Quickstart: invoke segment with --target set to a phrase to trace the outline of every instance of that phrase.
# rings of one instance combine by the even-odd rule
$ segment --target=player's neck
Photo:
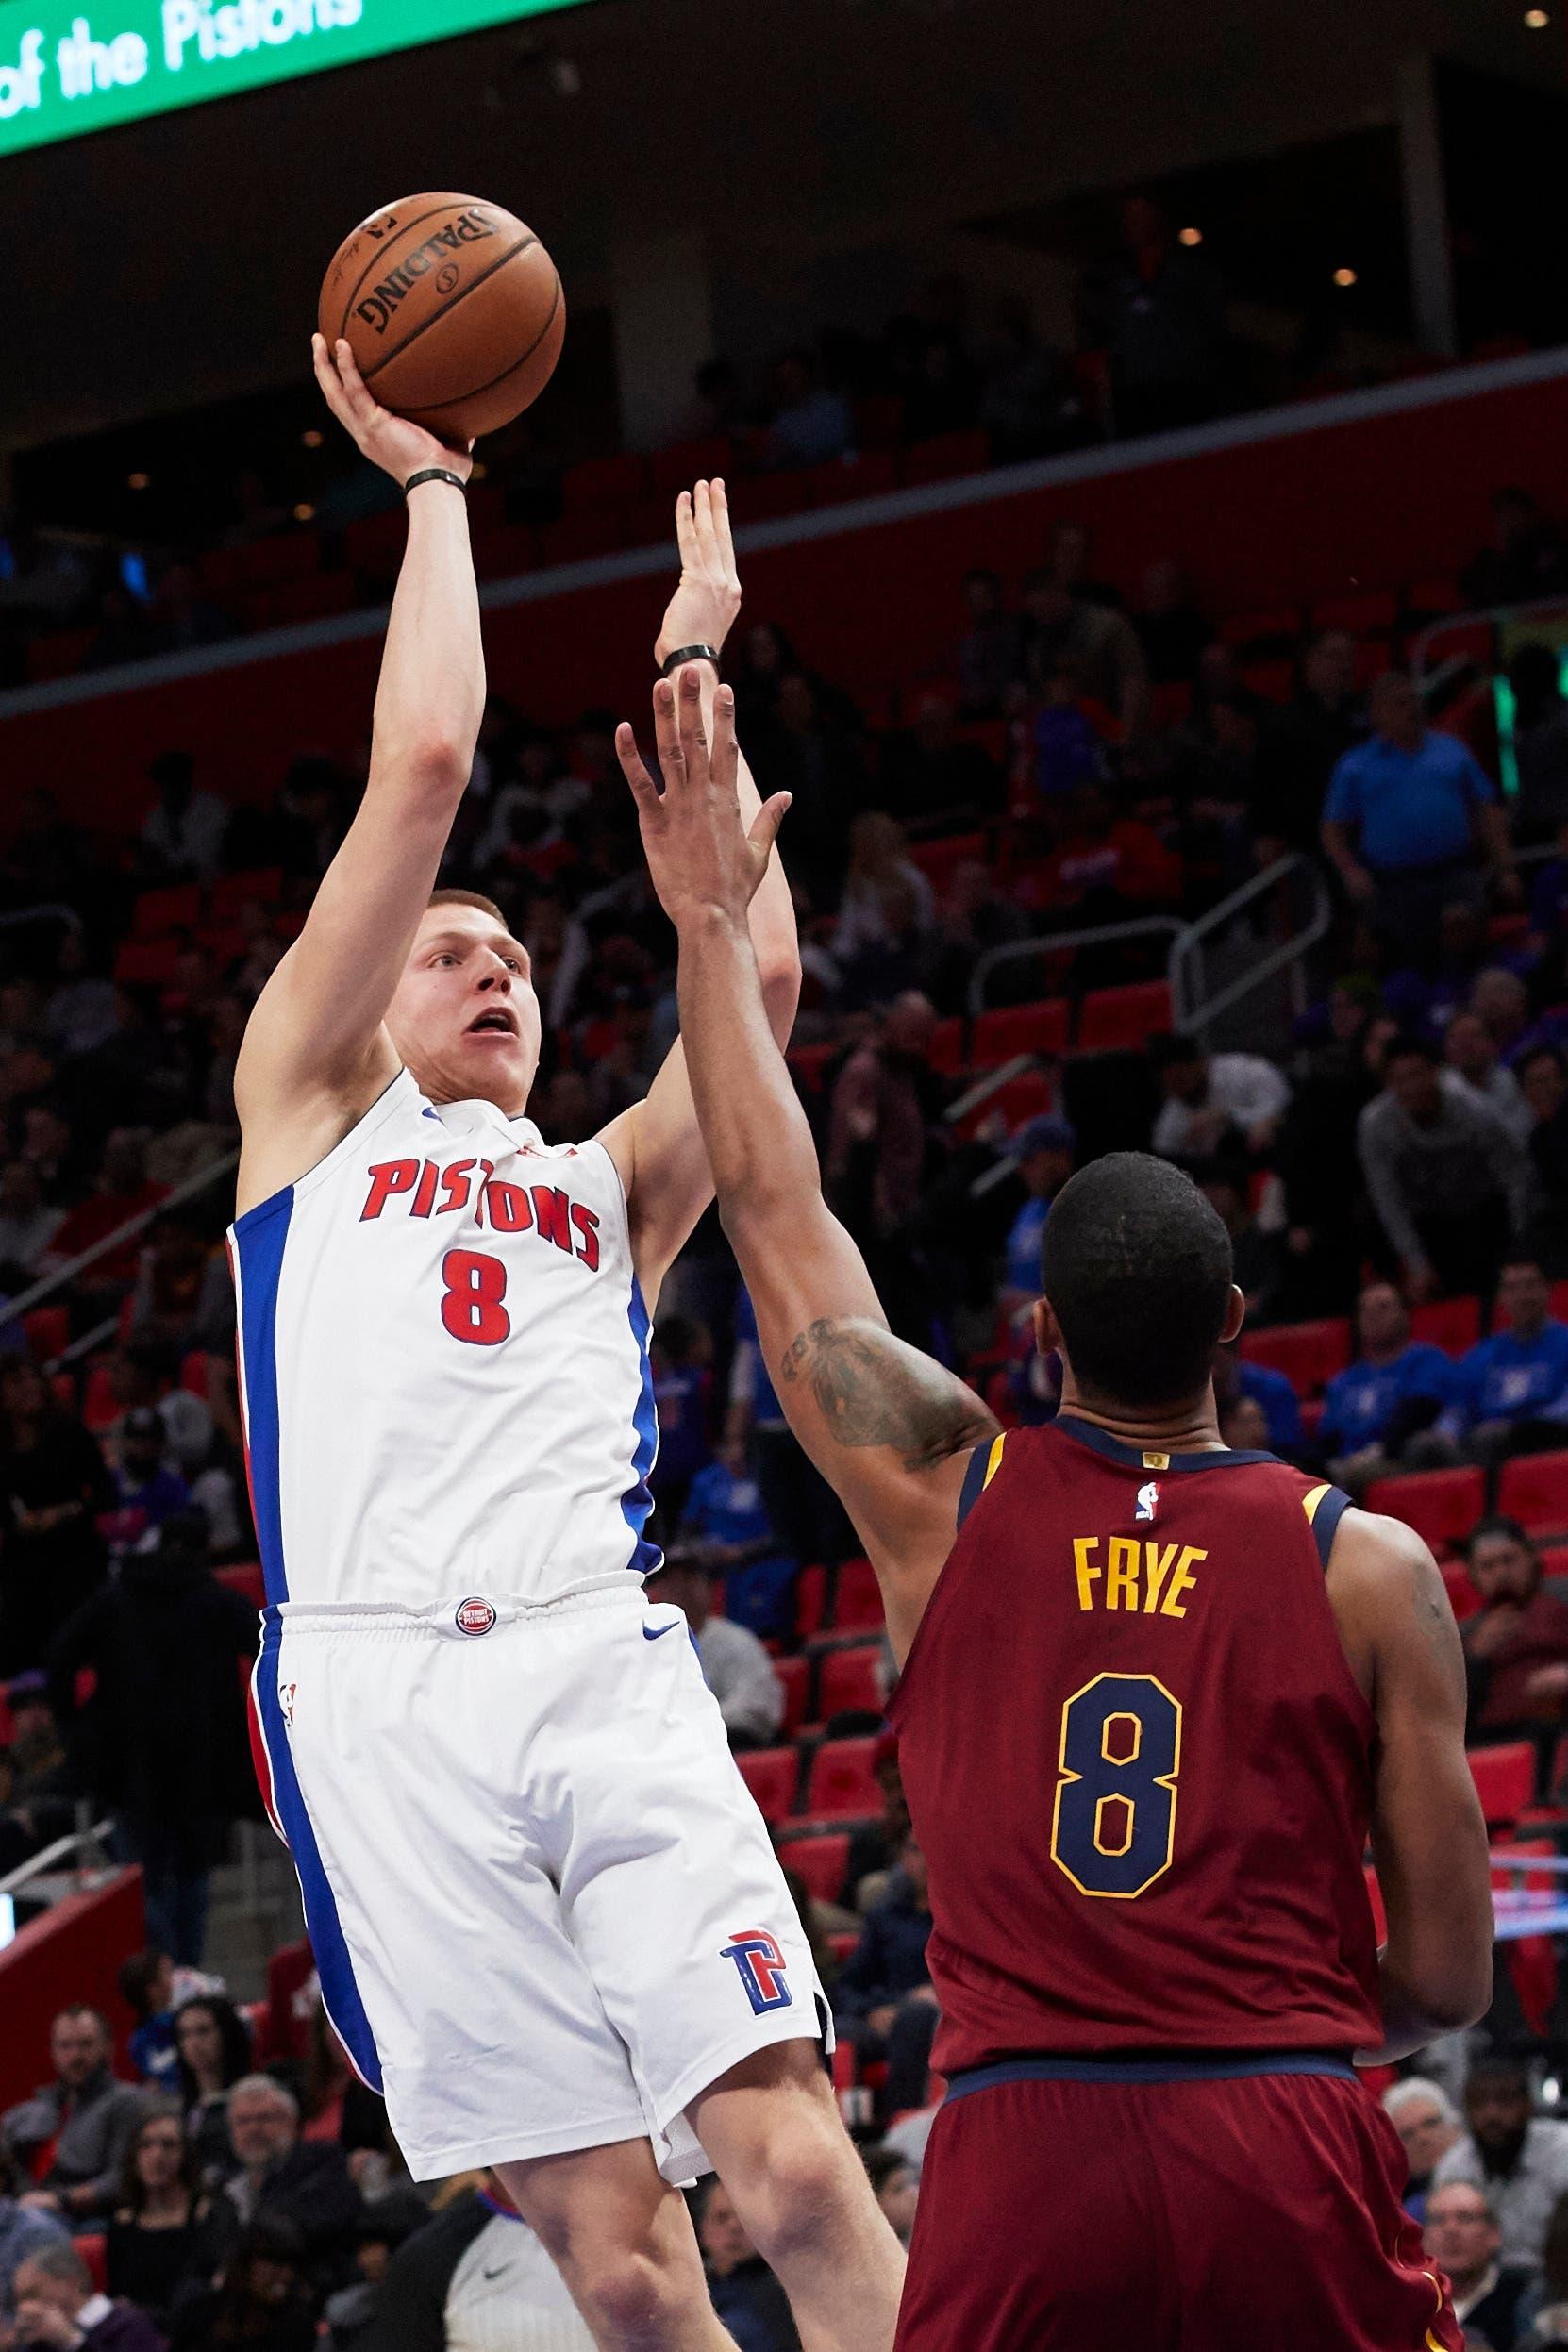
[[[1169,1408],[1120,1409],[1101,1397],[1086,1398],[1065,1368],[1059,1411],[1087,1422],[1135,1451],[1155,1450],[1172,1454],[1224,1449],[1218,1427],[1217,1410],[1211,1386],[1200,1397],[1185,1400]]]

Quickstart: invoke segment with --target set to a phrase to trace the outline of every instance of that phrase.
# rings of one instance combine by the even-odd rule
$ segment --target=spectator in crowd
[[[706,1569],[677,1554],[648,1582],[651,1599],[674,1604],[686,1616],[707,1683],[720,1710],[732,1749],[761,1749],[774,1743],[783,1718],[784,1693],[767,1652],[750,1628],[711,1613],[711,1580]]]
[[[115,2301],[95,2290],[87,2260],[68,2239],[60,2244],[37,2248],[20,2263],[14,2280],[17,2352],[164,2352],[163,2340],[150,2316],[128,2302]]]
[[[1293,698],[1266,731],[1260,746],[1259,789],[1253,813],[1260,842],[1260,862],[1267,855],[1262,843],[1315,854],[1319,844],[1319,827],[1329,779],[1338,763],[1365,732],[1365,716],[1356,686],[1356,646],[1348,632],[1328,628],[1309,640],[1300,659],[1298,683]]]
[[[55,2079],[0,2116],[0,2131],[12,2157],[33,2182],[26,2200],[86,2228],[111,2209],[119,2194],[125,2156],[145,2109],[144,2094],[113,2076],[111,2040],[107,2021],[93,2009],[78,2003],[61,2010],[51,2024],[51,2051]]]
[[[1263,1057],[1243,1053],[1209,1053],[1194,1040],[1174,1036],[1153,1038],[1147,1050],[1164,1099],[1152,1134],[1151,1148],[1164,1158],[1203,1160],[1219,1155],[1228,1144],[1259,1156],[1268,1153],[1290,1098],[1290,1086],[1280,1071]]]
[[[145,1134],[133,1129],[117,1126],[108,1138],[93,1189],[69,1210],[51,1242],[40,1267],[42,1273],[52,1272],[99,1244],[130,1221],[158,1205],[166,1188],[148,1180]],[[82,1282],[93,1292],[119,1293],[136,1276],[142,1239],[140,1234],[100,1259],[84,1275]]]
[[[1190,579],[1180,564],[1167,557],[1147,564],[1143,575],[1140,601],[1132,622],[1143,647],[1151,683],[1157,686],[1187,683],[1196,676],[1199,657],[1214,632],[1195,603]]]
[[[1516,840],[1536,845],[1558,837],[1568,813],[1568,703],[1561,692],[1561,658],[1560,648],[1537,642],[1520,645],[1509,664],[1508,676],[1514,699],[1514,750],[1519,784],[1512,818]],[[1539,880],[1531,894],[1532,928],[1551,929],[1537,920],[1542,906],[1551,902],[1540,894]]]
[[[0,1281],[15,1294],[37,1278],[42,1260],[64,1219],[64,1210],[46,1200],[39,1169],[33,1160],[22,1156],[8,1160],[0,1171]]]
[[[654,1392],[659,1443],[652,1479],[654,1496],[666,1525],[675,1526],[682,1516],[692,1480],[711,1456],[711,1338],[704,1326],[676,1314],[660,1318],[652,1339]]]
[[[850,409],[842,394],[823,385],[814,357],[803,348],[782,353],[774,369],[775,411],[767,441],[769,462],[781,469],[812,466],[843,457],[853,447],[854,425]]]
[[[175,1977],[168,1953],[154,1946],[129,1956],[117,1972],[118,1990],[138,2021],[130,2038],[130,2058],[141,2080],[160,2091],[172,2091],[178,2080],[178,2057],[175,2035]]]
[[[699,2209],[698,2234],[713,2308],[740,2352],[799,2352],[799,2338],[782,2287],[753,2246],[722,2183],[713,2177],[706,2185]]]
[[[495,2176],[483,2174],[439,2203],[438,2214],[393,2242],[368,2328],[351,2339],[358,2352],[442,2352],[460,2345],[467,2352],[591,2352],[592,2341],[551,2258],[514,2209]],[[416,2210],[402,2197],[383,2199],[368,2210],[360,2227],[359,2267],[365,2268],[366,2246],[386,2246],[388,2221],[405,2227]],[[344,2341],[336,2316],[341,2299],[333,2296],[325,2309],[336,2344]]]
[[[904,2247],[908,2248],[911,2241],[919,2193],[919,2169],[903,2155],[881,2143],[861,2147],[862,2158],[878,2204]]]
[[[140,1546],[150,1532],[159,1530],[170,1518],[189,1510],[192,1498],[185,1480],[169,1463],[165,1426],[156,1409],[141,1406],[123,1417],[113,1441],[111,1475],[116,1492],[116,1506],[105,1525],[112,1551],[118,1556]]]
[[[172,2352],[228,2352],[229,2347],[246,2346],[246,2352],[316,2352],[318,2294],[308,2268],[306,2231],[285,2214],[269,2210],[259,2214],[242,2232],[216,2288],[183,2306],[172,2328]]]
[[[209,2186],[227,2174],[232,2158],[227,2113],[229,2093],[253,2069],[250,2031],[230,2000],[220,1994],[201,1993],[181,2002],[174,2020],[179,2072],[179,2094],[186,2128],[202,2182]]]
[[[949,692],[930,686],[914,695],[907,725],[884,737],[879,766],[880,788],[917,831],[950,835],[999,812],[1002,777],[997,763],[981,744],[957,731],[958,709]]]
[[[192,881],[209,882],[218,872],[229,816],[225,803],[195,784],[195,762],[190,752],[175,750],[158,755],[148,772],[158,797],[142,824],[141,837],[143,874],[148,881],[173,884]]]
[[[1494,785],[1459,739],[1427,729],[1418,692],[1407,675],[1392,669],[1376,680],[1370,694],[1371,739],[1344,755],[1334,769],[1324,810],[1321,841],[1354,903],[1371,910],[1384,939],[1400,952],[1420,959],[1435,941],[1442,908],[1456,903],[1483,904],[1485,883],[1476,854],[1482,852],[1501,899],[1511,904],[1521,895],[1510,843]]]
[[[18,2265],[29,2253],[43,2246],[68,2242],[70,2233],[63,2219],[53,2210],[20,2201],[25,2180],[4,2141],[0,2139],[0,2341],[4,2341],[6,2324],[14,2308],[14,2276]]]
[[[108,2294],[140,2305],[164,2330],[183,2295],[210,2286],[239,2233],[239,2222],[225,2199],[214,2203],[205,2196],[177,2106],[160,2104],[145,2115],[127,2153],[118,2204],[108,2226],[106,2254]]]
[[[360,2340],[375,2321],[388,2295],[388,2277],[393,2254],[413,2236],[429,2228],[431,2213],[418,2194],[410,2189],[387,2194],[367,2205],[355,2232],[354,2280],[327,2296],[322,2310],[322,2327],[339,2352]],[[390,2293],[400,2298],[414,2291],[411,2281],[399,2281]],[[439,2304],[431,2316],[445,2318]]]
[[[1486,1027],[1500,1057],[1510,1062],[1526,1047],[1530,1018],[1530,994],[1520,973],[1494,962],[1476,973],[1470,993],[1470,1009]]]
[[[731,1441],[694,1476],[678,1530],[678,1549],[712,1576],[722,1575],[725,1580],[725,1617],[761,1637],[789,1635],[793,1626],[793,1584],[799,1563],[783,1549],[772,1523],[743,1438]]]
[[[1476,1737],[1504,1737],[1516,1728],[1560,1718],[1568,1698],[1568,1604],[1542,1590],[1543,1565],[1538,1549],[1516,1520],[1495,1515],[1480,1521],[1465,1546],[1469,1576],[1483,1604],[1461,1626],[1469,1693],[1470,1725]]]
[[[1432,2180],[1432,2195],[1452,2182],[1461,2182],[1483,2190],[1493,2204],[1501,2231],[1495,2257],[1502,2264],[1540,2269],[1547,2225],[1559,2198],[1568,2192],[1568,2123],[1532,2117],[1529,2081],[1524,2067],[1502,2056],[1485,2056],[1473,2061],[1465,2086],[1464,2104],[1469,2131],[1438,2162]]]
[[[1009,686],[1019,674],[1019,626],[1016,618],[1006,610],[1000,575],[988,568],[976,567],[964,574],[961,589],[969,625],[959,643],[956,661],[961,715],[967,719],[991,719],[1001,714]]]
[[[1280,1371],[1243,1356],[1235,1343],[1226,1344],[1217,1352],[1214,1374],[1216,1400],[1222,1412],[1243,1403],[1261,1419],[1262,1440],[1249,1440],[1246,1450],[1255,1450],[1257,1443],[1293,1459],[1305,1444],[1300,1400],[1289,1377]]]
[[[1130,735],[1143,723],[1148,708],[1148,674],[1143,649],[1125,614],[1073,591],[1047,566],[1030,571],[1024,584],[1024,618],[1021,637],[1022,682],[1031,694],[1044,695],[1054,678],[1067,672],[1079,692]]]
[[[1554,1276],[1568,1272],[1568,1067],[1559,1047],[1542,1043],[1526,1050],[1520,1057],[1515,1071],[1530,1121],[1526,1136],[1533,1183],[1531,1232]]]
[[[922,945],[935,931],[935,898],[929,879],[909,857],[903,826],[887,813],[873,810],[857,817],[850,835],[850,862],[843,885],[841,909],[832,938],[832,953],[856,1001],[879,1000],[919,978]]]
[[[1041,1258],[1045,1226],[1051,1204],[1073,1173],[1077,1141],[1072,1123],[1055,1114],[1043,1114],[1028,1121],[1010,1143],[1009,1151],[1027,1194],[1008,1230],[1000,1307],[1009,1315],[1038,1299],[1041,1289]]]
[[[1526,1209],[1526,1164],[1518,1142],[1489,1109],[1443,1088],[1435,1048],[1420,1037],[1403,1036],[1390,1043],[1383,1059],[1383,1091],[1359,1113],[1356,1149],[1385,1247],[1399,1265],[1408,1296],[1424,1301],[1443,1292],[1489,1295]]]
[[[291,2092],[272,2076],[257,2074],[243,2077],[228,2094],[228,2127],[234,2162],[222,2190],[246,2227],[259,2221],[285,2221],[300,2232],[305,2268],[319,2287],[342,2283],[360,2205],[342,2148],[332,2142],[301,2140],[299,2104]]]
[[[836,1987],[835,2012],[840,2030],[864,2060],[888,2061],[888,2076],[879,2107],[884,2116],[924,2104],[930,2049],[939,2015],[925,1957],[931,1924],[925,1857],[912,1834],[906,1839],[883,1895],[868,1912],[857,1946],[844,1964]]]
[[[1224,1222],[1231,1242],[1234,1279],[1245,1297],[1249,1322],[1255,1326],[1274,1319],[1284,1270],[1283,1238],[1276,1227],[1266,1226],[1249,1201],[1249,1171],[1245,1160],[1238,1155],[1200,1160],[1193,1172],[1197,1184]]]
[[[19,1359],[0,1366],[0,1521],[6,1531],[0,1557],[0,1671],[40,1666],[55,1631],[102,1579],[108,1558],[95,1520],[113,1504],[113,1488],[100,1450],[75,1415],[55,1400],[35,1364]]]
[[[1473,558],[1460,574],[1460,589],[1472,608],[1532,601],[1554,594],[1568,581],[1568,555],[1560,531],[1527,490],[1510,484],[1494,492],[1490,502],[1492,525],[1489,544]]]
[[[1417,2222],[1424,2220],[1431,2177],[1440,2160],[1462,2136],[1460,2115],[1443,2086],[1421,2077],[1410,2077],[1391,2086],[1383,2094],[1383,2107],[1400,2138],[1410,2169],[1402,2202]]]
[[[1501,1061],[1493,1035],[1474,1010],[1460,1010],[1448,1022],[1443,1040],[1444,1081],[1461,1085],[1469,1097],[1484,1106],[1523,1143],[1527,1136],[1532,1120],[1515,1072]]]
[[[3,1688],[11,1712],[12,1739],[9,1756],[11,1810],[33,1843],[33,1850],[66,1833],[75,1825],[77,1793],[73,1782],[69,1760],[49,1697],[47,1676],[40,1669],[16,1676]]]
[[[1496,1299],[1497,1329],[1470,1348],[1451,1370],[1451,1411],[1443,1426],[1463,1432],[1466,1452],[1484,1462],[1495,1462],[1507,1453],[1560,1445],[1568,1414],[1568,1326],[1550,1315],[1550,1291],[1540,1266],[1532,1258],[1510,1257],[1500,1271]]]
[[[61,1722],[72,1726],[79,1776],[113,1810],[124,1847],[143,1868],[150,1930],[175,1961],[194,1967],[201,1961],[209,1872],[225,1851],[232,1822],[258,1814],[240,1674],[256,1650],[255,1611],[242,1596],[211,1578],[207,1562],[205,1521],[192,1510],[164,1523],[152,1547],[128,1553],[114,1582],[105,1584],[62,1627],[50,1652],[53,1695]],[[79,1677],[86,1668],[96,1677],[92,1698],[78,1709]]]
[[[1541,2281],[1535,2295],[1525,2308],[1532,2314],[1528,2332],[1518,2340],[1522,2352],[1550,2352],[1551,2347],[1568,2344],[1568,2198],[1562,2198],[1553,2210],[1545,2236]]]
[[[1086,331],[1092,343],[1109,343],[1117,431],[1132,437],[1193,424],[1214,414],[1222,403],[1226,356],[1226,308],[1223,281],[1204,251],[1179,244],[1161,207],[1145,196],[1134,196],[1122,207],[1123,250],[1101,292],[1090,292]]]
[[[1410,1315],[1394,1284],[1377,1279],[1361,1289],[1355,1309],[1356,1361],[1326,1383],[1319,1440],[1335,1480],[1358,1493],[1398,1462],[1411,1438],[1430,1426],[1452,1398],[1455,1368],[1440,1347],[1411,1339]]]
[[[892,1329],[922,1344],[930,1337],[931,1289],[915,1258],[911,1236],[923,1197],[931,1119],[941,1094],[927,1059],[935,1009],[921,993],[909,990],[896,999],[875,1031],[845,1061],[833,1087],[824,1171],[835,1208],[860,1245]]]
[[[1517,2263],[1503,2266],[1498,2260],[1501,2233],[1493,2202],[1483,2189],[1467,2181],[1453,2181],[1429,2192],[1424,2227],[1424,2248],[1449,2279],[1456,2316],[1470,2342],[1477,2340],[1496,2352],[1512,2352],[1520,2332],[1519,2307],[1534,2282],[1535,2267]]]
[[[881,1737],[875,1751],[873,1770],[880,1798],[879,1817],[860,1823],[851,1832],[840,1904],[853,1911],[866,1917],[887,1890],[889,1877],[910,1836],[909,1815],[899,1769],[896,1737],[890,1730]]]

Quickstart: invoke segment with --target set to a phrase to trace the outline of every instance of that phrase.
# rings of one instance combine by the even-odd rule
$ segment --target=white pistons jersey
[[[336,1149],[295,1183],[239,1218],[231,1231],[244,1413],[255,1512],[269,1603],[422,1609],[464,1593],[538,1602],[648,1574],[659,1557],[643,1537],[656,1438],[646,1312],[633,1269],[626,1201],[616,1168],[601,1143],[547,1147],[531,1123],[478,1099],[433,1106],[404,1070]]]

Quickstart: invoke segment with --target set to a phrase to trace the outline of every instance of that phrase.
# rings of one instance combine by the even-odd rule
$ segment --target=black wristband
[[[660,676],[667,680],[676,669],[691,661],[705,660],[712,664],[717,673],[720,669],[720,655],[717,647],[705,643],[693,643],[676,649],[668,655],[660,666]]]
[[[437,466],[415,472],[403,485],[405,497],[415,488],[426,482],[437,481],[451,485],[466,495],[466,485],[463,479],[451,471]]]

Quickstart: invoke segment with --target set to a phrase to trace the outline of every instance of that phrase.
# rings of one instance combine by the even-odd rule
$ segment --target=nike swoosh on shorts
[[[644,1626],[642,1629],[643,1638],[647,1641],[657,1641],[665,1635],[677,1629],[676,1625],[668,1625],[656,1630]]]

